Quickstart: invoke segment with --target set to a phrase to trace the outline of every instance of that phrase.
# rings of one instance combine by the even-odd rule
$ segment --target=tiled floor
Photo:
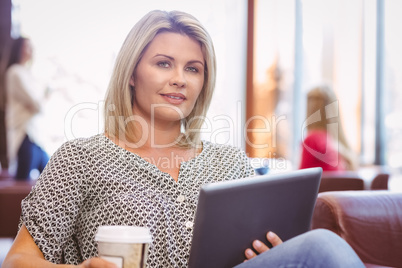
[[[10,248],[13,241],[13,239],[11,238],[0,238],[0,266],[1,266],[4,259]]]

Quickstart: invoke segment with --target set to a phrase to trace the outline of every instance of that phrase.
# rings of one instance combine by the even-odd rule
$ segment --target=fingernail
[[[253,255],[252,251],[250,250],[252,249],[247,249],[246,252],[246,256],[248,257],[252,257]]]
[[[268,234],[268,238],[274,238],[275,236],[273,232],[269,231]]]
[[[259,248],[259,246],[260,248],[262,244],[261,243],[259,240],[255,240],[254,242],[254,246]]]

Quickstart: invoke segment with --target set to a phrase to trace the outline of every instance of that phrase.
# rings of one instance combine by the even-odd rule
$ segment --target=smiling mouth
[[[176,100],[184,100],[186,99],[185,96],[181,95],[175,95],[165,94],[161,94],[162,96]]]

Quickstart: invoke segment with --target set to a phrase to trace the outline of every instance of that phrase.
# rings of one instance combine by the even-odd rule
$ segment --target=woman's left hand
[[[253,247],[258,254],[260,254],[264,252],[269,250],[269,247],[262,242],[258,240],[254,240],[252,244]],[[267,239],[272,245],[274,247],[283,243],[281,239],[274,233],[270,231],[266,234]],[[249,248],[245,250],[246,261],[253,258],[257,256],[257,254],[251,249]]]

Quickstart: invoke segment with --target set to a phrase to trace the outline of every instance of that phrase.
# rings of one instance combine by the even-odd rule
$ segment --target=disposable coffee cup
[[[148,228],[144,227],[126,226],[100,226],[95,236],[95,240],[98,244],[98,256],[106,260],[115,264],[120,268],[145,268],[148,255],[149,244],[152,242],[152,238]]]

